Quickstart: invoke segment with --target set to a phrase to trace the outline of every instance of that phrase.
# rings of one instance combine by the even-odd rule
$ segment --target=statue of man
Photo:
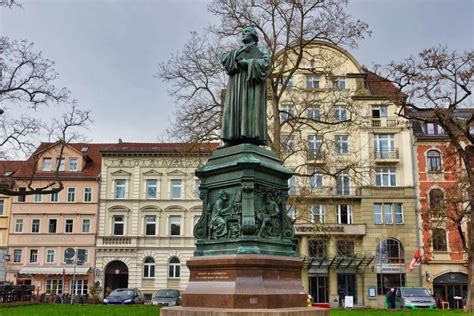
[[[266,79],[270,73],[270,57],[268,51],[265,47],[258,45],[258,36],[254,27],[245,27],[242,33],[242,39],[243,45],[236,49],[221,55],[220,59],[229,77],[225,99],[224,108],[224,112],[222,124],[221,137],[227,146],[231,146],[243,143],[251,143],[257,145],[265,145],[267,137],[266,106]]]
[[[227,226],[225,218],[227,216],[232,212],[233,208],[232,204],[228,205],[228,201],[229,197],[226,191],[219,191],[219,197],[212,207],[211,220],[210,225],[211,223],[211,235],[214,239],[218,239],[224,237],[227,233]]]

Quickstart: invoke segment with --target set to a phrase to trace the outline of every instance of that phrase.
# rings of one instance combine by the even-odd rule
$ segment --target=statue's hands
[[[248,61],[246,60],[238,60],[238,64],[239,68],[243,69],[247,69],[248,67]]]

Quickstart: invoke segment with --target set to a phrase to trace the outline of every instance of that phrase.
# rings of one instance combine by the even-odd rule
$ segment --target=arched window
[[[144,272],[143,276],[146,278],[154,278],[155,276],[155,262],[153,258],[151,257],[146,257],[144,261]]]
[[[171,257],[169,261],[169,278],[179,278],[180,276],[180,262],[178,258],[176,257]]]
[[[430,207],[433,210],[438,210],[442,208],[444,204],[444,194],[442,190],[438,189],[433,189],[429,191]]]
[[[376,260],[374,264],[377,271],[377,290],[379,295],[383,295],[393,287],[393,288],[405,286],[406,281],[405,268],[405,260],[403,247],[400,241],[393,239],[384,239],[376,246]]]
[[[433,251],[447,251],[446,231],[445,230],[440,228],[437,228],[432,231],[432,235]]]
[[[441,163],[441,156],[439,152],[435,150],[431,150],[427,152],[427,165],[428,171],[441,171],[442,166]]]

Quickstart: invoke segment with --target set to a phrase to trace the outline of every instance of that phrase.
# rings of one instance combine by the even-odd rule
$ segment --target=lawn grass
[[[136,305],[132,306],[116,305],[64,305],[47,304],[43,305],[35,305],[11,307],[0,307],[0,316],[97,316],[159,316],[159,308],[154,306],[146,305]],[[424,315],[431,316],[467,316],[468,314],[461,311],[451,310],[434,310],[430,311],[424,310],[413,311],[407,310],[396,310],[390,311],[386,310],[364,309],[347,310],[339,309],[333,309],[329,311],[331,316],[408,316],[406,315],[418,316]]]
[[[66,305],[47,304],[43,305],[35,305],[12,307],[0,307],[0,316],[97,316],[159,316],[159,307],[147,305]]]

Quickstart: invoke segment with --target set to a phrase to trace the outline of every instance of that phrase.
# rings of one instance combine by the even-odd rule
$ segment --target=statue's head
[[[224,200],[228,200],[228,195],[226,191],[223,190],[219,192],[219,196],[222,200],[226,201]]]
[[[255,28],[251,26],[247,26],[249,27],[245,27],[242,32],[242,42],[245,43],[249,43],[253,41],[258,42],[258,36],[257,32]]]

